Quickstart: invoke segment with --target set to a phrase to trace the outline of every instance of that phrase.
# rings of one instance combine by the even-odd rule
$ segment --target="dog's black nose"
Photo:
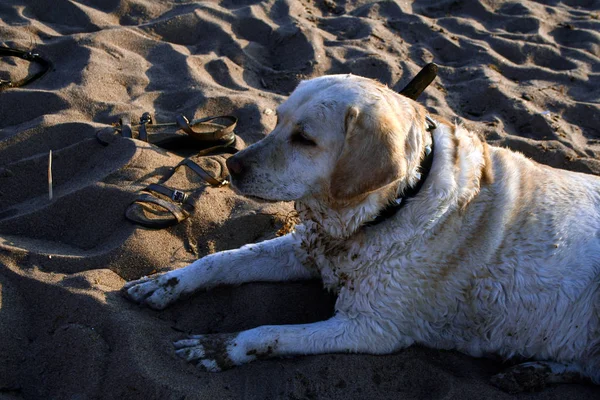
[[[234,156],[231,157],[226,160],[226,165],[228,169],[230,174],[235,175],[240,175],[242,172],[244,168],[242,163],[239,159]]]

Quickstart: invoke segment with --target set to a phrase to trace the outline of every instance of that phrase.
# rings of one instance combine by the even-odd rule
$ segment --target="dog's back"
[[[396,309],[405,314],[400,319],[413,319],[414,332],[410,332],[420,343],[441,348],[455,348],[475,356],[492,354],[576,363],[590,376],[600,383],[600,177],[555,169],[534,162],[515,152],[482,144],[476,136],[457,126],[435,136],[436,154],[452,153],[453,157],[439,157],[436,176],[419,197],[406,207],[377,237],[393,236],[393,231],[402,232],[396,239],[411,245],[399,247],[398,257],[401,273],[397,278],[399,290],[390,295],[402,298],[403,306]],[[405,232],[427,209],[442,210],[422,232]],[[413,234],[414,240],[406,240]]]

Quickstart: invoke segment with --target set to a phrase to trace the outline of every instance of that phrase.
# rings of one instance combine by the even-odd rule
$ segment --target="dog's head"
[[[315,198],[332,203],[348,204],[365,198],[368,194],[385,187],[396,188],[403,179],[408,184],[414,183],[423,145],[425,122],[425,111],[421,106],[372,80],[351,75],[332,75],[302,82],[286,101],[277,109],[278,121],[276,127],[267,137],[228,159],[227,163],[234,188],[243,194],[269,200],[281,200],[285,201]]]

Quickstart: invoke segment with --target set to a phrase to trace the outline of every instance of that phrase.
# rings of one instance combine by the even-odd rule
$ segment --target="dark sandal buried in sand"
[[[417,75],[398,93],[409,98],[413,100],[417,100],[420,95],[431,83],[437,75],[438,67],[435,63],[430,63],[425,65]]]
[[[10,80],[12,79],[5,80],[0,78],[0,91],[11,88],[15,88],[24,86],[42,77],[49,71],[52,66],[51,62],[45,59],[38,54],[31,51],[24,51],[8,47],[0,46],[0,57],[13,57],[20,58],[29,62],[38,64],[39,66],[38,70],[22,79],[18,80]]]
[[[122,117],[117,125],[102,129],[96,133],[98,141],[107,146],[119,137],[132,138],[147,142],[165,148],[204,148],[210,146],[226,146],[232,144],[235,140],[234,130],[238,121],[236,117],[226,115],[222,116],[211,116],[190,121],[185,116],[180,115],[175,118],[175,122],[155,124],[150,114],[146,112],[141,116],[139,124],[131,125],[129,117]],[[184,133],[176,133],[180,130]]]
[[[179,223],[188,218],[194,209],[194,201],[199,198],[207,186],[220,187],[228,184],[227,178],[229,174],[225,162],[228,154],[206,155],[216,151],[234,154],[238,149],[232,146],[219,146],[208,149],[184,160],[176,166],[170,174],[159,183],[151,184],[143,190],[125,212],[126,218],[135,223],[145,227],[158,229],[168,227]],[[241,141],[237,139],[239,146]]]

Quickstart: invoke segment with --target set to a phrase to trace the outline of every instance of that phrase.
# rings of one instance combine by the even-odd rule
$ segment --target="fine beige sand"
[[[171,122],[179,112],[190,118],[231,113],[240,119],[236,132],[248,144],[259,140],[275,126],[274,110],[302,79],[337,73],[350,73],[375,78],[399,91],[429,61],[439,64],[439,77],[419,99],[430,111],[461,122],[484,135],[489,143],[509,147],[547,165],[600,175],[600,0],[480,1],[280,1],[231,0],[198,2],[167,0],[1,0],[0,5],[0,44],[37,52],[53,62],[53,69],[29,86],[0,92],[0,399],[599,399],[600,387],[589,385],[552,385],[540,393],[509,396],[489,384],[489,378],[510,364],[492,360],[474,359],[456,352],[413,347],[388,356],[326,355],[260,361],[218,374],[205,373],[177,358],[170,343],[190,333],[234,332],[263,324],[301,323],[325,319],[331,314],[334,300],[317,282],[278,284],[258,283],[200,293],[160,313],[129,303],[117,293],[125,281],[158,271],[181,267],[202,255],[275,236],[289,218],[291,204],[260,204],[235,195],[230,189],[206,187],[195,196],[196,212],[187,220],[169,229],[153,230],[131,224],[123,214],[139,190],[165,176],[191,149],[166,150],[137,140],[118,138],[105,147],[96,140],[94,133],[128,115],[136,122],[146,110],[160,122]],[[0,60],[0,79],[20,79],[38,67],[7,56]],[[48,151],[53,150],[54,200],[47,199]],[[185,173],[173,180],[185,185]]]

